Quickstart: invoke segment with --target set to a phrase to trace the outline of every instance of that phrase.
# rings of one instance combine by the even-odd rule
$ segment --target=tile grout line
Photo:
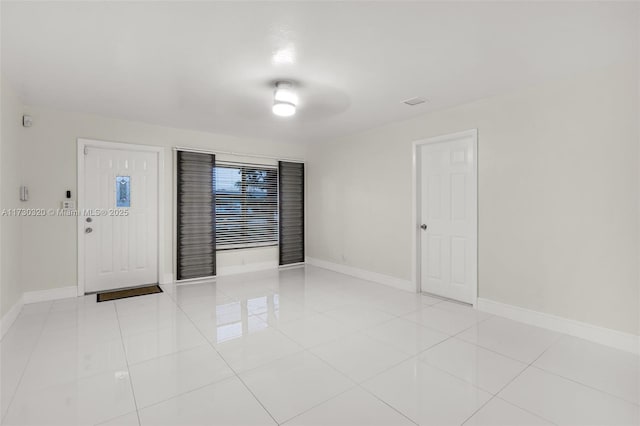
[[[342,391],[337,394],[312,406],[293,416],[288,418],[282,422],[277,424],[280,426],[285,425],[289,422],[301,416],[327,402],[331,401],[331,400],[347,393],[357,388],[357,385],[354,385]]]
[[[362,387],[362,383],[378,375],[377,373],[373,376],[366,379],[360,383],[350,377],[322,358],[311,351],[309,347],[303,350],[315,358],[354,384],[347,389],[320,402],[305,410],[286,420],[284,423],[288,422],[297,417],[308,412],[309,411],[344,394],[357,388],[359,388],[370,394],[409,420],[416,425],[416,423],[404,414],[376,396],[372,394],[366,388]],[[410,359],[412,356],[409,357],[389,368],[384,370],[384,372]]]
[[[323,359],[311,351],[312,348],[325,344],[326,343],[322,343],[305,349],[305,350],[325,364],[354,383],[354,386],[321,402],[306,410],[287,420],[287,422],[341,395],[351,390],[358,388],[364,391],[383,403],[413,423],[416,424],[411,418],[374,394],[362,385],[364,383],[380,375],[417,356],[418,355],[407,355],[407,357],[387,368],[371,376],[360,382],[356,381],[335,367],[327,361]],[[430,349],[451,338],[451,335],[442,341],[437,343],[422,351],[417,353],[421,353]],[[378,341],[380,343],[390,347],[394,347],[387,343]],[[351,334],[363,331],[360,330],[349,334]],[[328,343],[334,342],[336,340],[332,340]],[[380,324],[376,324],[378,327]]]
[[[488,351],[506,358],[513,361],[526,365],[528,365],[527,362],[520,359],[514,358],[514,357],[497,351],[491,348],[482,345],[478,343],[466,340],[458,336],[476,326],[493,318],[504,318],[494,315],[490,314],[491,316],[451,336],[457,340],[476,346],[484,350]],[[556,343],[554,342],[552,345]]]
[[[407,320],[432,331],[436,331],[441,334],[447,335],[447,338],[440,341],[429,347],[409,356],[401,361],[381,371],[359,383],[356,385],[407,418],[413,423],[416,423],[400,411],[385,401],[381,399],[366,388],[362,384],[375,378],[411,359],[415,357],[417,362],[422,363],[452,377],[453,378],[468,384],[481,391],[492,396],[468,418],[463,423],[465,422],[495,397],[495,394],[487,391],[447,371],[419,359],[419,356],[448,341],[455,338],[458,334],[460,334],[482,322],[486,321],[493,316],[489,316],[482,320],[478,321],[474,324],[454,334],[449,334],[439,330],[434,329],[423,324],[413,321],[407,319],[403,316],[398,318]],[[417,312],[425,308],[434,306],[441,302],[424,307],[412,312]],[[479,347],[481,347],[470,342],[463,341],[465,342]]]
[[[492,394],[492,397],[470,415],[462,424],[463,425],[468,422],[468,421],[491,401],[496,398],[501,399],[497,396],[518,378],[526,371],[531,368],[534,363],[556,343],[554,342],[544,350],[522,370],[515,376],[503,386],[494,394]],[[553,424],[556,424],[550,421],[544,417],[536,413],[530,411],[508,401],[504,400],[504,401],[513,405],[540,418]]]
[[[369,381],[400,365],[401,364],[408,361],[413,358],[415,358],[417,362],[423,364],[451,377],[456,380],[464,383],[482,392],[489,394],[491,397],[468,418],[464,420],[463,424],[472,416],[492,400],[495,396],[493,393],[463,379],[448,371],[447,371],[420,359],[419,356],[444,343],[455,338],[450,334],[447,338],[421,351],[397,364],[378,373],[362,382],[359,386],[392,408],[408,418],[408,417],[385,401],[381,399],[366,388],[362,387],[362,383]],[[414,423],[413,420],[409,419]]]
[[[238,373],[230,366],[224,358],[217,350],[209,340],[195,324],[192,319],[182,308],[173,297],[171,293],[168,293],[168,295],[173,302],[185,315],[189,320],[195,327],[200,335],[205,339],[206,344],[212,347],[229,367],[236,377],[240,380],[259,403],[262,407],[262,404],[259,400],[248,387],[240,377]],[[309,350],[312,348],[306,348],[298,344],[295,340],[290,338],[287,334],[283,336],[287,338],[301,347],[301,351],[297,353],[307,352],[327,365],[334,370],[348,379],[353,382],[355,386],[350,388],[343,392],[337,395],[335,395],[319,403],[318,405],[322,404],[347,391],[361,386],[343,373]],[[202,388],[222,381],[228,379],[227,377],[202,386],[180,394],[171,397],[155,403],[149,406],[155,405],[168,400],[184,394],[189,393]],[[121,340],[121,344],[124,345],[124,338],[120,324],[119,312],[118,312],[116,303],[114,302],[113,304],[116,315],[118,322]],[[130,384],[134,398],[134,402],[136,406],[136,411],[138,418],[138,420],[140,423],[139,412],[137,405],[137,401],[135,398],[135,393],[133,389],[133,385],[130,379]],[[374,326],[378,326],[385,323],[401,317],[391,313],[386,312],[389,314],[395,317],[395,318],[384,321],[382,323],[378,323]],[[177,352],[182,352],[194,349],[201,346],[205,346],[204,342],[203,344],[195,347],[185,349]],[[275,362],[289,355],[285,355],[270,362]],[[125,359],[127,363],[127,366],[129,369],[130,365],[126,356],[126,350],[125,352]],[[433,305],[423,306],[416,310],[417,311]],[[355,333],[361,332],[367,327],[352,332]],[[341,321],[332,318],[328,316],[326,317],[332,319],[337,322],[342,323]],[[53,303],[49,308],[47,315],[49,315],[51,308],[52,310]],[[259,368],[264,366],[259,366],[252,369],[246,370],[249,371]],[[268,414],[273,418],[266,408],[263,405],[263,407]],[[224,295],[228,297],[233,297],[228,294],[223,292]],[[274,328],[275,331],[277,331],[281,334],[283,334],[281,331]],[[401,362],[408,360],[412,356],[410,356]],[[320,314],[325,315],[321,313],[323,312],[314,311]],[[267,320],[262,322],[264,322],[268,324]],[[387,312],[380,310],[378,309],[378,311]],[[252,311],[247,310],[248,313]],[[160,358],[161,357],[157,357],[153,359]],[[166,356],[172,355],[171,353]],[[335,340],[331,340],[332,343]],[[305,412],[309,410],[305,410]],[[44,323],[43,328],[44,330]],[[286,420],[289,421],[290,419]],[[34,348],[35,351],[35,345]]]
[[[566,380],[576,384],[607,395],[618,400],[625,402],[632,405],[640,406],[640,404],[628,400],[624,398],[593,386],[548,370],[540,366],[534,365],[544,354],[557,344],[563,337],[570,336],[564,333],[558,333],[559,337],[541,353],[517,376],[514,379],[521,375],[526,370],[530,368],[534,368],[542,371],[546,373]],[[508,383],[496,393],[496,397],[526,411],[531,412],[499,397],[497,395],[513,381],[513,380]],[[506,356],[487,348],[478,345],[479,347],[496,353],[500,355]],[[516,359],[507,356],[507,357],[515,360]],[[531,413],[541,417],[535,413]]]
[[[437,332],[441,334],[445,334],[451,337],[455,337],[476,326],[494,317],[490,313],[488,317],[477,321],[461,330],[456,332],[452,334],[448,332],[437,329],[423,323],[406,318],[406,316],[424,309],[433,307],[436,305],[430,305],[432,306],[427,306],[418,310],[405,315],[399,318],[401,318],[419,325],[423,326],[429,330]],[[445,311],[451,313],[451,312],[441,308],[438,309],[441,311]]]
[[[537,368],[551,374],[553,374],[571,381],[580,385],[588,387],[596,391],[602,392],[632,404],[633,402],[628,401],[615,395],[613,395],[601,390],[554,373],[533,365],[547,350],[557,343],[557,340],[535,359],[528,364],[519,359],[514,358],[478,344],[461,339],[457,336],[473,327],[496,316],[494,315],[490,315],[486,318],[479,321],[465,329],[460,331],[456,334],[450,335],[445,339],[428,348],[425,349],[393,366],[388,368],[365,380],[369,380],[408,360],[414,356],[417,357],[421,354],[428,351],[441,344],[453,338],[457,339],[465,343],[473,345],[492,353],[512,360],[525,365],[522,371],[500,389],[497,393],[487,392],[492,395],[490,399],[473,414],[472,416],[489,403],[492,399],[497,398],[505,401],[497,395],[514,380],[530,367]],[[393,316],[397,319],[402,319],[413,322],[430,330],[439,332],[445,334],[447,334],[420,323],[405,318],[405,316],[423,309],[433,307],[442,302],[437,302],[434,304],[423,306],[416,310],[407,313],[399,314],[392,313],[381,309],[373,308],[379,311],[384,312]],[[323,401],[308,410],[306,410],[291,418],[286,420],[287,422],[317,406],[322,404],[348,391],[348,390]],[[426,363],[431,366],[457,379],[463,380],[457,376],[452,374],[445,370],[443,370],[436,366]],[[305,348],[304,350],[311,353],[316,357],[318,356],[309,350],[318,345],[314,345],[313,347]],[[379,326],[393,320],[391,319],[380,323],[375,324],[375,326]],[[363,389],[369,393],[371,393],[359,383],[356,387]],[[354,331],[353,333],[363,332],[368,328],[365,328]],[[541,418],[538,414],[529,411],[525,409],[523,410]],[[324,315],[323,311],[319,311],[313,310],[313,312]],[[376,395],[372,394],[375,398],[379,399]],[[380,401],[388,405],[385,401],[381,400]],[[300,303],[294,300],[293,299],[292,302]],[[483,391],[486,391],[481,388],[477,388]],[[328,317],[337,321],[339,321],[331,317]],[[404,414],[398,411],[398,412],[404,416]],[[325,342],[321,344],[329,343],[330,342]],[[251,311],[247,312],[251,315]],[[295,321],[293,319],[289,322]],[[393,407],[389,406],[396,411]],[[224,294],[228,296],[225,292]],[[335,341],[336,339],[330,341]],[[322,361],[326,363],[323,359]],[[465,422],[469,420],[468,418]],[[424,362],[419,360],[417,361]],[[265,322],[269,322],[262,320]],[[335,368],[329,364],[333,368]]]
[[[172,396],[167,397],[140,408],[140,410],[144,410],[158,405],[179,397],[190,394],[194,392],[198,391],[214,384],[219,384],[234,378],[234,375],[229,375],[229,376],[221,378],[209,383],[204,384]],[[106,421],[115,419],[112,418]],[[100,424],[95,426],[100,426]]]
[[[296,417],[349,391],[358,388],[363,388],[357,382],[311,351],[312,346],[308,348],[301,345],[297,341],[281,331],[276,327],[271,326],[268,321],[257,318],[292,342],[300,346],[301,350],[294,353],[301,353],[306,352],[353,383],[354,386],[350,387],[344,391],[330,397],[322,401],[310,408],[282,422],[285,423]],[[234,374],[241,382],[264,409],[278,425],[282,424],[275,419],[235,370],[231,366],[227,361],[206,336],[202,332],[187,312],[183,310],[174,297],[172,293],[168,293],[169,296],[180,310],[181,310],[202,336],[205,340],[223,360]],[[214,383],[218,383],[229,378],[229,377],[190,390],[150,405],[153,406],[185,394],[201,389]],[[273,362],[275,362],[294,354],[287,354],[273,360],[266,364],[261,365],[242,372],[245,373],[261,368]],[[378,326],[387,322],[402,318],[402,317],[379,309],[375,309],[395,317],[377,324],[375,325]],[[343,322],[326,315],[322,312],[311,309],[314,313],[328,318],[338,323],[343,324]],[[232,298],[242,303],[242,300],[228,294],[221,290],[220,290],[224,296]],[[257,316],[257,314],[252,314],[248,307],[246,308],[248,316]],[[426,306],[422,306],[418,309],[411,312],[416,312],[434,304]],[[350,334],[361,332],[365,329],[363,329],[352,331]],[[406,416],[394,408],[390,406],[394,411],[396,411],[406,418]],[[333,342],[340,338],[336,338],[322,344]],[[413,356],[407,356],[409,357],[400,362],[401,363],[406,361]],[[287,322],[295,321],[294,319]],[[383,401],[386,405],[390,405]],[[312,347],[318,346],[317,344]],[[414,423],[410,418],[409,420]],[[216,283],[211,284],[216,285]]]
[[[120,334],[120,338],[123,352],[125,357],[125,360],[129,377],[130,388],[131,388],[136,414],[138,421],[138,425],[141,425],[140,414],[139,415],[138,403],[135,394],[131,372],[130,366],[125,345],[124,342],[124,338],[120,322],[120,316],[118,310],[117,305],[114,301],[113,308],[115,311],[117,321]]]
[[[172,296],[170,296],[175,304],[182,313],[188,318],[190,322],[196,329],[199,333],[222,360],[232,372],[234,375],[242,384],[274,422],[274,423],[278,425],[280,424],[257,397],[244,381],[239,375],[238,373],[220,353],[213,344],[196,325],[192,318],[187,314]],[[223,380],[210,383],[198,389],[200,389],[210,385],[214,383],[218,383]],[[179,395],[176,395],[169,399],[188,393],[186,392]],[[226,293],[222,292],[225,296],[229,296]],[[217,283],[213,283],[214,286],[217,287]],[[193,391],[197,389],[191,390]]]
[[[375,309],[386,313],[398,319],[403,319],[409,321],[427,329],[440,332],[439,333],[447,335],[447,338],[413,355],[373,376],[366,379],[360,383],[356,382],[354,386],[347,389],[280,423],[276,420],[242,379],[240,375],[253,370],[261,368],[293,354],[285,355],[260,366],[239,373],[231,366],[214,345],[212,341],[208,339],[204,333],[195,323],[191,316],[184,311],[173,296],[173,293],[167,293],[175,306],[188,318],[190,323],[195,326],[198,333],[204,338],[206,343],[218,354],[228,367],[233,374],[224,378],[163,400],[148,406],[153,406],[169,400],[198,390],[211,385],[217,383],[237,377],[243,384],[256,400],[277,424],[289,422],[293,419],[354,389],[361,389],[391,408],[414,423],[415,423],[401,412],[371,392],[364,388],[362,384],[405,362],[414,357],[418,358],[422,354],[452,339],[458,339],[466,343],[507,358],[517,361],[525,367],[519,373],[503,386],[494,394],[493,392],[486,392],[492,395],[489,399],[463,422],[466,423],[494,399],[498,399],[521,409],[541,419],[545,419],[539,415],[510,402],[498,396],[501,393],[524,373],[531,368],[537,369],[586,387],[622,400],[628,403],[635,404],[625,399],[588,385],[549,371],[534,365],[544,354],[557,344],[559,337],[532,361],[528,363],[521,361],[475,343],[460,339],[459,335],[485,321],[497,316],[492,315],[457,333],[449,336],[448,333],[443,333],[428,326],[404,318],[405,315],[431,307],[435,308],[442,301],[429,305],[421,306],[418,310],[405,314],[397,315],[381,309]],[[25,367],[16,386],[16,390],[20,387],[24,375],[31,361],[37,347],[44,333],[48,319],[50,318],[53,312],[53,302],[46,312],[44,322],[31,350]],[[298,353],[307,352],[328,366],[353,382],[354,380],[347,376],[332,365],[311,351],[312,347],[306,348],[302,347],[302,351],[293,353]],[[383,322],[354,331],[351,333],[360,333],[367,334],[364,331],[394,320],[390,319]],[[114,305],[120,333],[121,342],[124,350],[124,336],[123,336],[117,307]],[[429,364],[424,361],[417,359],[418,362],[422,362],[443,372],[446,373],[459,380],[466,381],[434,365]],[[136,404],[136,414],[140,425],[140,417],[137,402],[133,388],[133,384],[130,379],[130,384],[134,398],[134,404]],[[271,326],[268,322],[259,318],[261,320],[266,323],[273,329],[286,337],[297,344],[297,341],[284,334],[276,327]],[[327,317],[337,322],[343,322],[325,314],[326,311],[316,311],[309,308],[313,312]],[[194,349],[197,347],[205,347],[205,342],[198,346],[184,349],[174,353],[179,353]],[[7,407],[7,413],[3,416],[2,420],[4,420],[16,395],[15,391],[11,398],[11,401]],[[353,304],[331,309],[330,310],[343,308],[356,305],[358,303]],[[130,366],[125,350],[125,359],[127,363],[128,370]],[[220,291],[223,295],[237,299],[237,297],[233,297],[222,291]],[[247,313],[250,317],[252,311],[247,309]],[[391,346],[388,343],[381,341],[381,343]],[[247,299],[243,296],[239,301]],[[215,281],[212,285],[216,286]],[[445,310],[441,306],[440,309]],[[160,358],[156,356],[154,359]],[[170,356],[170,353],[165,356]],[[259,315],[253,314],[257,317]]]
[[[389,403],[376,395],[369,390],[363,387],[362,384],[359,384],[358,387],[370,395],[390,408],[401,415],[402,416],[407,419],[412,423],[416,425],[420,425],[419,424],[408,416],[398,409],[394,407]]]
[[[554,422],[553,422],[530,410],[526,408],[521,407],[497,395],[495,395],[493,399],[499,400],[505,403],[513,406],[523,411],[541,419],[547,422],[552,425],[556,426],[559,424]]]
[[[324,342],[318,343],[308,347],[303,346],[306,350],[322,345],[334,342],[346,336],[357,333],[361,333],[365,334],[366,329],[380,326],[396,320],[404,320],[423,327],[431,331],[438,332],[438,333],[448,335],[448,334],[413,321],[409,320],[405,316],[419,311],[432,306],[441,302],[434,303],[436,304],[424,306],[424,305],[417,309],[403,314],[395,314],[376,308],[370,308],[392,316],[395,318],[388,319],[370,326],[353,330],[343,336],[336,337]],[[327,311],[334,310],[330,309],[325,311],[316,311],[310,308],[314,313],[313,315],[318,315],[325,317],[342,325],[346,324],[342,321],[331,316],[326,314]],[[265,320],[259,319],[278,331],[286,337],[302,346],[302,345],[277,327],[272,326]],[[284,324],[288,324],[303,318],[305,316],[293,319],[285,322]],[[256,316],[256,314],[249,314],[249,316]],[[372,339],[374,337],[366,335]],[[341,306],[343,307],[333,309],[339,309],[346,306]]]
[[[559,377],[566,380],[579,385],[590,389],[607,395],[611,397],[627,403],[633,405],[640,407],[640,403],[633,402],[626,399],[618,395],[611,393],[607,391],[579,381],[569,377],[557,373],[536,365],[531,365],[531,367],[542,371],[548,374]]]
[[[479,321],[456,334],[452,335],[429,327],[417,322],[405,319],[419,326],[424,327],[428,330],[435,331],[448,337],[420,351],[413,355],[411,355],[399,362],[379,372],[357,384],[357,386],[385,404],[415,424],[417,423],[400,411],[379,397],[363,386],[364,383],[373,379],[387,372],[403,363],[415,358],[417,362],[422,363],[446,374],[457,380],[461,381],[470,385],[479,390],[487,393],[492,396],[487,402],[487,403],[495,396],[490,392],[488,392],[454,375],[449,372],[427,363],[419,359],[419,356],[448,341],[455,338],[456,335],[465,331],[484,321],[488,320],[491,317],[488,317],[483,320]],[[431,307],[441,302],[434,303],[436,304],[423,307],[413,312],[417,312],[425,308]],[[405,317],[397,317],[403,319]]]
[[[500,389],[497,393],[493,394],[492,392],[487,392],[493,396],[481,407],[476,411],[476,413],[492,400],[492,399],[497,398],[503,400],[499,397],[497,395],[512,382],[516,379],[525,371],[530,367],[537,368],[544,371],[555,375],[555,373],[549,372],[541,368],[537,367],[533,365],[548,349],[554,345],[557,341],[553,343],[535,359],[528,364],[522,362],[521,360],[510,357],[509,356],[495,351],[489,348],[484,347],[476,343],[466,341],[461,339],[464,343],[471,344],[478,347],[488,351],[507,358],[512,359],[524,365],[526,365],[523,370],[510,381]],[[495,316],[491,315],[486,318],[467,328],[453,335],[450,335],[445,339],[430,347],[423,350],[419,352],[415,355],[417,357],[422,353],[427,351],[438,345],[443,343],[451,339],[451,338],[455,338],[459,339],[458,335],[480,323],[488,320]],[[389,314],[393,316],[397,319],[403,319],[408,320],[402,317],[408,314],[396,314],[386,311],[382,309],[376,309]],[[558,376],[574,382],[578,384],[583,386],[590,387],[590,386],[573,380],[560,375],[556,375]],[[437,302],[437,303],[425,306],[423,306],[416,310],[417,311],[430,307],[436,307],[434,306],[441,302]],[[348,391],[348,390],[332,397],[327,400],[320,403],[318,405],[322,404]],[[445,371],[440,369],[436,366],[432,366],[439,370],[449,374],[455,378],[460,379],[460,378]],[[319,311],[309,308],[313,312],[324,315],[324,311]],[[423,324],[417,323],[419,325],[431,330],[438,331],[431,328]],[[312,348],[305,348],[303,350],[311,353],[316,357],[318,356],[314,354],[309,350]],[[368,328],[362,328],[353,332],[362,332]],[[599,392],[608,393],[596,388],[591,388]],[[624,400],[626,402],[630,402],[614,395],[608,394],[614,397]],[[375,325],[377,326],[392,320],[389,320]],[[310,410],[309,409],[295,416],[296,417]],[[357,387],[364,389],[360,384],[357,384]],[[290,300],[293,302],[300,303],[296,300]],[[248,314],[251,315],[252,311],[248,310]],[[534,413],[530,413],[539,417],[541,417]],[[206,340],[211,344],[211,343],[207,338]],[[226,295],[230,297],[228,294],[223,292]],[[252,315],[256,316],[259,314],[254,314]],[[337,322],[339,320],[333,319]],[[289,337],[288,334],[284,336]],[[381,400],[383,402],[386,404],[386,402]],[[529,412],[528,410],[522,410]],[[382,372],[387,371],[386,369]],[[291,419],[285,420],[290,421]],[[323,359],[322,361],[326,363]],[[255,368],[260,368],[259,366]],[[382,374],[381,372],[377,374]],[[314,405],[311,409],[315,407]],[[475,413],[471,415],[473,416],[475,414]],[[269,322],[262,320],[265,322]],[[401,361],[403,362],[407,360]],[[232,369],[234,372],[236,371]],[[366,379],[368,380],[372,378]],[[465,422],[469,420],[467,419]],[[238,375],[237,373],[234,374]],[[416,311],[411,311],[414,312]],[[389,367],[392,368],[394,367]],[[485,389],[480,389],[483,390]]]
[[[380,323],[376,323],[373,327],[379,326],[388,322],[399,319],[404,319],[432,331],[436,331],[441,334],[447,335],[447,338],[413,355],[407,355],[407,357],[380,372],[377,373],[359,383],[311,351],[312,348],[339,340],[341,338],[331,339],[330,341],[304,348],[304,352],[307,352],[355,384],[354,386],[338,394],[334,395],[327,399],[322,401],[310,408],[286,420],[285,423],[347,392],[354,389],[359,388],[376,398],[413,423],[417,424],[406,415],[362,386],[363,383],[380,375],[415,357],[417,358],[418,354],[426,351],[448,340],[454,336],[442,332],[404,318],[404,316],[436,305],[442,302],[442,300],[430,305],[423,305],[419,308],[408,313],[398,315],[377,309],[376,310],[392,315],[394,318],[384,321]],[[339,323],[343,324],[343,322],[333,318],[321,312],[317,312],[320,314]],[[367,327],[353,331],[347,335],[364,332]],[[380,343],[390,347],[394,347],[388,343],[377,341]],[[249,371],[263,367],[262,365],[246,371]],[[455,378],[461,380],[457,377],[445,372]],[[483,321],[491,317],[486,317]],[[296,343],[298,342],[290,338],[292,340]],[[472,324],[469,328],[473,327]]]
[[[53,306],[53,302],[51,302],[41,326],[40,330],[32,348],[29,352],[28,359],[17,383],[14,391],[11,397],[8,405],[6,411],[0,420],[0,424],[3,424],[13,404],[27,369],[28,368],[36,348],[43,334],[45,326],[46,325]],[[13,323],[12,327],[16,322],[19,317],[19,315]],[[5,336],[8,335],[9,329],[5,334]]]
[[[279,330],[275,327],[270,326],[276,331],[282,334],[290,340],[302,347],[303,350],[297,353],[305,352],[312,356],[354,384],[345,390],[326,399],[321,401],[309,408],[283,421],[282,423],[276,422],[280,425],[284,424],[301,415],[329,401],[354,389],[359,388],[364,390],[368,393],[371,393],[363,388],[360,383],[359,383],[311,351],[312,348],[328,343],[334,342],[341,338],[331,339],[330,341],[317,344],[310,347],[304,347],[298,342]],[[261,368],[273,362],[275,362],[293,354],[289,354],[272,361],[267,364],[255,367],[244,372],[243,373]],[[394,318],[375,324],[376,327],[387,322],[400,318],[389,312],[378,310],[394,316]],[[343,324],[343,322],[326,315],[323,312],[315,311],[316,313],[326,317],[338,323]],[[404,414],[399,411],[382,400],[381,401],[410,421],[415,424],[415,423]],[[359,329],[346,334],[348,335],[358,333],[363,331],[365,329]],[[406,361],[412,357],[410,355],[409,357],[400,362],[401,363]],[[292,323],[295,319],[288,321]],[[424,309],[424,306],[419,309],[418,310]],[[376,399],[380,399],[374,395],[373,395]],[[268,324],[268,321],[263,321]],[[254,395],[257,400],[258,398]]]

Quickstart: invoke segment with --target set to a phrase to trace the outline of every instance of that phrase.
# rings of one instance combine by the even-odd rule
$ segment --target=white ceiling
[[[42,105],[176,127],[294,142],[322,141],[454,105],[629,59],[638,53],[638,4],[602,3],[506,3],[296,2],[236,2],[100,3],[90,2],[42,3],[2,1],[2,71],[19,90],[27,105]],[[298,81],[300,100],[298,114],[290,119],[272,116],[272,82],[281,78]],[[430,102],[412,108],[400,101],[416,96],[428,97]]]

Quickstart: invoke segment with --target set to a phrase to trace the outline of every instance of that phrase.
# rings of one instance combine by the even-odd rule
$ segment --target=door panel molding
[[[422,258],[421,243],[421,211],[423,202],[422,197],[422,174],[427,168],[421,166],[421,148],[426,145],[454,141],[471,137],[473,149],[475,153],[472,164],[475,183],[471,188],[472,202],[475,206],[475,218],[471,220],[474,228],[470,230],[474,238],[475,253],[464,253],[465,260],[471,261],[470,268],[472,287],[471,303],[476,307],[478,296],[478,188],[478,133],[476,128],[464,131],[413,141],[412,158],[412,200],[411,243],[412,280],[416,292],[420,293],[422,289],[421,277],[422,273],[421,262]],[[458,163],[464,163],[464,153],[452,149],[450,159],[453,167]],[[456,202],[457,212],[461,200],[452,200]],[[464,181],[464,185],[470,185],[473,183]]]
[[[84,188],[85,166],[85,148],[94,148],[120,150],[135,152],[151,152],[157,154],[157,196],[157,252],[157,276],[160,283],[164,283],[164,279],[170,272],[164,272],[165,246],[165,190],[164,186],[165,170],[165,151],[164,147],[97,140],[85,138],[77,138],[77,197],[76,202],[77,214],[77,296],[84,296],[86,283],[84,229],[85,225],[81,212],[87,207]]]

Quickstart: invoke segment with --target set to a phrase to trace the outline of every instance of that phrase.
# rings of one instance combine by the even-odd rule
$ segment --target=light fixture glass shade
[[[298,98],[294,91],[289,88],[281,88],[279,85],[276,89],[274,96],[274,100],[277,101],[290,103],[296,106],[298,102]]]
[[[298,103],[298,98],[293,89],[293,85],[289,82],[277,82],[274,94],[274,103],[272,109],[273,113],[276,115],[285,117],[294,115],[296,111],[296,107]]]
[[[296,107],[294,104],[287,102],[283,102],[275,101],[272,108],[272,112],[276,115],[286,117],[294,115],[296,111]]]

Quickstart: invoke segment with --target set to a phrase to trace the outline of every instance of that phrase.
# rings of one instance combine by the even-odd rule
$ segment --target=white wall
[[[24,131],[22,179],[29,186],[31,198],[25,206],[36,208],[58,208],[68,188],[76,197],[76,141],[78,137],[101,140],[153,145],[166,147],[164,184],[167,191],[165,206],[165,244],[166,250],[164,275],[173,273],[172,249],[173,245],[172,216],[173,188],[173,154],[171,147],[176,146],[293,158],[304,159],[304,147],[300,144],[286,144],[163,127],[90,115],[66,112],[43,108],[27,108],[34,121],[33,127]],[[77,274],[76,219],[72,217],[42,217],[25,220],[23,234],[22,269],[25,292],[77,285]],[[240,265],[270,260],[274,253],[265,253],[263,249],[253,252],[243,249],[243,253],[227,260],[229,266]]]
[[[639,292],[638,269],[639,241],[639,187],[638,68],[636,62],[611,68],[434,113],[312,147],[307,154],[308,200],[308,256],[407,280],[411,279],[412,141],[477,127],[479,134],[479,289],[480,297],[630,333],[639,334]]]
[[[0,210],[6,209],[21,208],[24,203],[19,202],[20,170],[20,147],[22,132],[22,106],[16,94],[3,78],[1,88],[1,101],[0,110],[1,120],[0,143]],[[20,263],[22,218],[11,216],[1,216],[0,221],[0,317],[5,315],[9,310],[22,297],[22,289]]]

